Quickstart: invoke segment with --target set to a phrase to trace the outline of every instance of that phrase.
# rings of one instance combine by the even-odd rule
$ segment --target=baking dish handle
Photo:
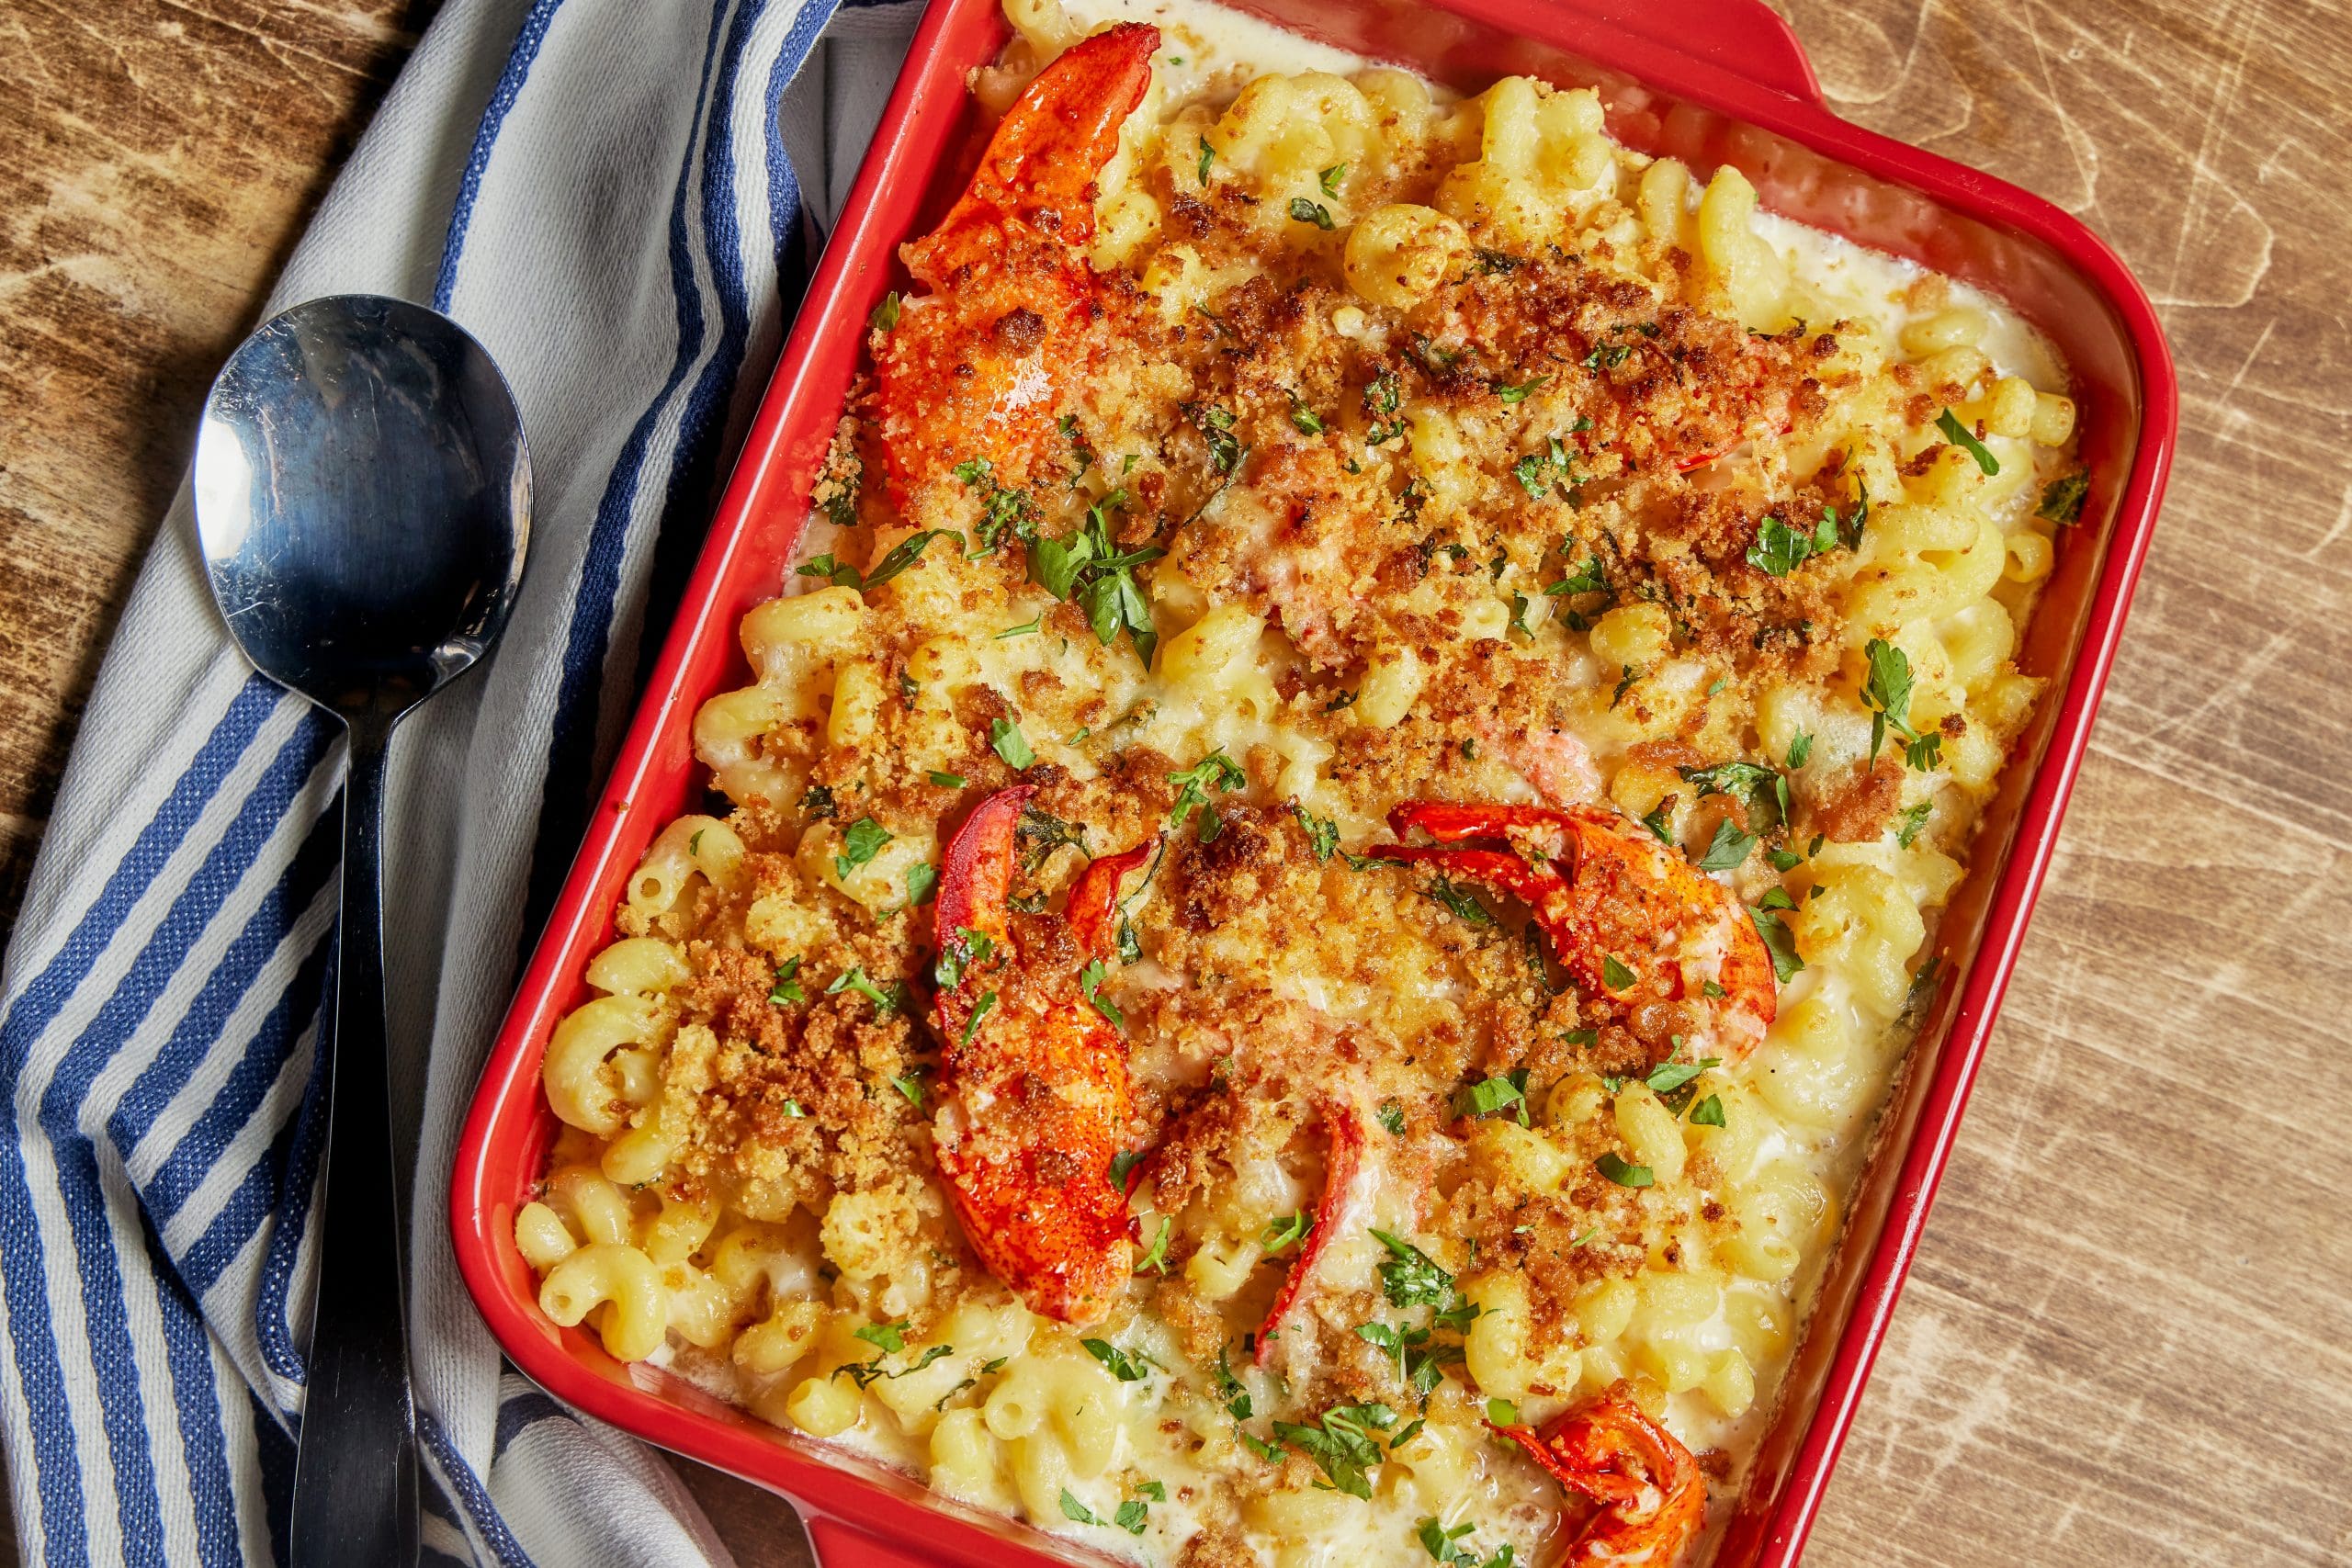
[[[1617,28],[1641,37],[1676,53],[1816,106],[1824,103],[1822,89],[1803,47],[1790,24],[1761,0],[1585,0],[1590,9]]]
[[[935,1560],[913,1554],[882,1541],[869,1534],[828,1517],[804,1512],[803,1520],[818,1568],[935,1568]]]

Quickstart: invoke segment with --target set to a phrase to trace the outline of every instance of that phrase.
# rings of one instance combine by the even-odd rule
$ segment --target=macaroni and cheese
[[[949,1497],[1135,1559],[1191,1566],[1698,1561],[1769,1412],[1871,1123],[1930,977],[1933,927],[2039,684],[2013,664],[2020,629],[2084,493],[2064,367],[2014,314],[1972,288],[1765,213],[1736,168],[1702,173],[1618,145],[1596,96],[1514,76],[1465,97],[1192,1],[1006,0],[1016,39],[973,88],[1002,119],[968,194],[907,256],[913,286],[884,300],[782,592],[742,621],[746,677],[699,709],[693,740],[729,807],[679,818],[650,847],[544,1066],[562,1136],[515,1233],[549,1317],[726,1394],[770,1422],[902,1466]]]

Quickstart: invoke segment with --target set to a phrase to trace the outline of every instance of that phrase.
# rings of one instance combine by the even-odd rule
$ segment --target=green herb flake
[[[1720,1058],[1707,1057],[1695,1062],[1670,1062],[1660,1064],[1643,1080],[1654,1093],[1664,1095],[1684,1087],[1704,1072],[1720,1065]]]
[[[1114,1514],[1114,1523],[1132,1535],[1141,1536],[1147,1528],[1148,1506],[1142,1500],[1129,1499],[1120,1503]]]
[[[1520,1422],[1519,1413],[1513,1401],[1502,1398],[1489,1398],[1486,1404],[1486,1414],[1487,1421],[1494,1426],[1507,1427],[1519,1426]]]
[[[887,293],[869,315],[869,329],[885,333],[893,331],[900,320],[901,303],[899,295],[894,290]]]
[[[1292,220],[1311,223],[1320,230],[1329,231],[1335,228],[1335,222],[1329,209],[1321,204],[1302,197],[1291,199],[1288,209]]]
[[[1059,1504],[1063,1515],[1073,1523],[1091,1526],[1101,1525],[1102,1521],[1080,1500],[1067,1488],[1060,1490]]]
[[[1080,990],[1087,1002],[1116,1029],[1125,1030],[1125,1021],[1122,1010],[1099,993],[1100,987],[1109,973],[1108,965],[1100,957],[1089,961],[1080,973]]]
[[[1697,862],[1700,870],[1715,872],[1734,870],[1745,862],[1758,840],[1756,836],[1741,829],[1728,818],[1719,824],[1708,848]]]
[[[1492,389],[1501,402],[1507,406],[1520,403],[1553,378],[1547,374],[1516,385],[1496,383]]]
[[[2090,479],[2087,470],[2078,468],[2052,481],[2044,487],[2035,515],[2060,525],[2072,525],[2079,521],[2089,491]]]
[[[1204,135],[1198,141],[1197,179],[1204,188],[1207,185],[1211,169],[1216,158],[1216,151]]]
[[[843,852],[834,858],[834,866],[838,876],[845,880],[858,868],[869,863],[894,836],[869,815],[852,824],[843,833]]]
[[[1008,640],[1038,633],[1041,629],[1042,613],[1028,622],[1007,627],[991,635],[993,640]]]
[[[975,1037],[982,1020],[995,1006],[998,999],[997,993],[991,990],[983,994],[969,1016],[965,1029],[962,1033],[960,1043],[968,1044]]]
[[[1673,845],[1676,841],[1671,828],[1671,817],[1678,801],[1676,796],[1670,794],[1661,798],[1653,810],[1641,818],[1642,822],[1662,844]]]
[[[854,1330],[854,1337],[876,1346],[885,1354],[901,1353],[904,1348],[904,1332],[910,1325],[910,1320],[898,1320],[893,1322],[861,1325]]]
[[[1494,916],[1469,892],[1440,874],[1420,889],[1421,893],[1444,908],[1466,924],[1474,926],[1491,926],[1495,924]]]
[[[1693,1124],[1723,1127],[1726,1124],[1724,1109],[1719,1095],[1710,1094],[1698,1101],[1690,1111],[1688,1120]]]
[[[1018,771],[1027,769],[1035,765],[1036,758],[1016,721],[1000,717],[990,721],[990,745],[998,756],[1009,766]]]
[[[1139,1354],[1131,1354],[1100,1338],[1084,1338],[1080,1345],[1121,1382],[1141,1382],[1148,1378],[1149,1358]]]
[[[1636,976],[1634,972],[1613,955],[1603,954],[1602,973],[1605,987],[1613,992],[1622,992],[1629,989],[1635,984]]]
[[[786,959],[775,970],[775,982],[769,997],[771,1003],[778,1005],[805,1001],[805,993],[795,978],[802,964],[802,957],[796,955]]]
[[[1295,390],[1289,394],[1290,406],[1289,417],[1294,428],[1303,434],[1311,436],[1325,434],[1326,423],[1306,405]]]
[[[1776,981],[1784,985],[1805,965],[1796,951],[1793,937],[1781,917],[1769,906],[1749,910],[1751,921],[1771,957]],[[1782,905],[1787,905],[1786,895],[1781,894]]]
[[[951,789],[961,789],[967,787],[968,781],[963,774],[934,770],[928,773],[929,782],[935,786]]]
[[[1529,1125],[1529,1119],[1525,1089],[1530,1071],[1522,1066],[1505,1076],[1491,1077],[1464,1088],[1456,1098],[1456,1112],[1467,1117],[1478,1117],[1507,1110],[1512,1111],[1521,1125]]]
[[[1133,1270],[1133,1274],[1141,1276],[1148,1269],[1164,1277],[1168,1270],[1167,1251],[1172,1230],[1172,1220],[1163,1217],[1154,1239]]]
[[[1948,441],[1969,454],[1986,477],[1997,475],[2001,469],[1999,462],[1984,445],[1951,409],[1945,408],[1936,422],[1938,429],[1945,435]]]
[[[1275,1256],[1291,1247],[1303,1241],[1312,1229],[1314,1222],[1310,1215],[1303,1212],[1278,1217],[1266,1224],[1261,1237],[1261,1248],[1269,1257]]]
[[[834,995],[850,990],[867,998],[874,1007],[876,1018],[886,1016],[897,1011],[899,1004],[895,987],[888,993],[866,976],[861,966],[854,966],[827,987],[826,995]]]
[[[1901,816],[1901,825],[1897,832],[1898,841],[1902,848],[1909,849],[1926,824],[1934,808],[1933,801],[1921,801],[1905,809]]]
[[[1218,748],[1190,768],[1168,773],[1167,779],[1179,792],[1167,821],[1170,830],[1181,829],[1197,809],[1209,805],[1211,787],[1226,794],[1247,786],[1248,777],[1239,765]]]
[[[1786,753],[1786,766],[1792,772],[1804,769],[1809,759],[1815,739],[1810,731],[1800,731],[1791,741]]]
[[[1375,1118],[1381,1125],[1394,1136],[1402,1137],[1406,1131],[1405,1114],[1400,1103],[1393,1098],[1382,1101],[1375,1111]]]
[[[1295,798],[1290,804],[1293,815],[1308,839],[1311,852],[1317,863],[1328,863],[1338,847],[1340,835],[1335,820],[1315,818]]]
[[[1602,1154],[1595,1162],[1595,1168],[1600,1174],[1618,1185],[1634,1189],[1648,1188],[1654,1184],[1654,1173],[1648,1166],[1629,1163],[1612,1150]]]

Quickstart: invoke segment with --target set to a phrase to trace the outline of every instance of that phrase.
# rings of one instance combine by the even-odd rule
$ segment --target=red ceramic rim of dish
[[[1939,931],[1948,974],[1894,1089],[1766,1436],[1715,1560],[1724,1568],[1794,1564],[1893,1313],[2047,865],[2157,514],[2177,424],[2177,380],[2154,309],[2117,256],[2079,221],[2027,191],[1847,123],[1829,112],[1794,34],[1758,0],[1597,0],[1538,6],[1517,0],[1238,0],[1237,8],[1464,86],[1515,70],[1601,89],[1616,135],[1645,151],[1676,153],[1702,171],[1730,161],[1754,179],[1769,207],[1982,284],[2014,303],[2066,350],[2085,397],[2084,450],[2094,481],[2083,525],[2071,530],[2019,660],[2053,682],[1975,841],[1972,874]],[[975,155],[963,71],[992,56],[1007,34],[994,0],[933,0],[772,381],[594,821],[489,1057],[459,1146],[450,1207],[454,1245],[465,1280],[493,1334],[519,1370],[575,1409],[796,1499],[829,1568],[1087,1560],[1072,1544],[936,1498],[908,1478],[771,1427],[656,1369],[615,1363],[588,1333],[550,1324],[512,1237],[514,1211],[534,1191],[552,1130],[537,1072],[551,1028],[582,996],[585,958],[608,940],[618,887],[654,833],[690,799],[692,708],[741,662],[733,637],[741,610],[777,591],[871,307],[894,280],[896,244],[934,216]]]

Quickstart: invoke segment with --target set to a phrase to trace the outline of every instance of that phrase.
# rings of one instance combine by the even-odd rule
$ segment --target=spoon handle
[[[329,1084],[330,1116],[325,1181],[317,1215],[319,1277],[291,1517],[290,1558],[296,1568],[410,1568],[418,1561],[418,1462],[405,1332],[407,1283],[390,1109],[383,972],[380,834],[390,720],[375,713],[346,714],[349,762],[345,786],[339,955]]]

